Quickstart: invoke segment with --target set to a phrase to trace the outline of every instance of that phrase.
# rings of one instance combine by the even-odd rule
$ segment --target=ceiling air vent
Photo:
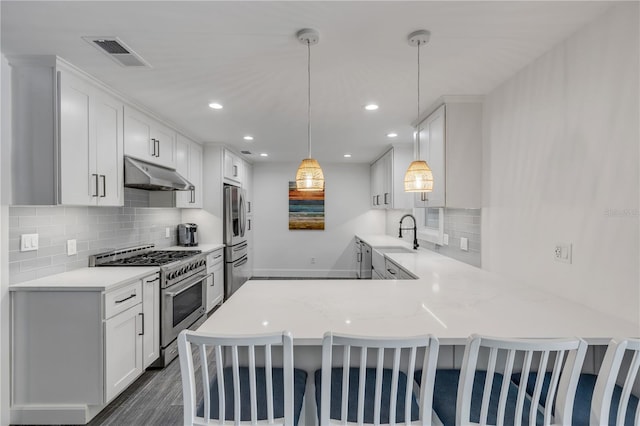
[[[245,155],[249,155],[253,154],[251,152],[246,150],[242,150],[241,153]]]
[[[150,64],[132,50],[121,40],[116,37],[91,37],[87,36],[82,38],[103,53],[115,61],[122,66],[127,67],[146,67],[151,68]]]

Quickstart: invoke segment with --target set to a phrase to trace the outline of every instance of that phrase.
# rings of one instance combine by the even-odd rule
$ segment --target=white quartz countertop
[[[14,284],[9,287],[9,291],[106,291],[120,287],[120,286],[139,279],[159,271],[159,267],[138,267],[86,267],[25,282]]]
[[[292,332],[296,345],[318,345],[326,331],[375,336],[409,336],[431,333],[438,337],[442,344],[464,344],[469,335],[475,333],[494,336],[531,338],[580,336],[592,344],[606,344],[612,336],[640,336],[639,326],[558,296],[525,286],[497,275],[427,250],[420,250],[411,254],[387,254],[390,259],[420,278],[415,280],[281,280],[248,281],[198,329],[203,331],[226,334],[250,334],[287,330]],[[373,246],[408,246],[404,242],[389,236],[357,236]]]
[[[197,246],[187,246],[189,247],[181,246],[174,246],[167,248],[161,250],[199,250],[203,253],[208,253],[221,248],[225,248],[225,245],[221,243],[210,243],[208,244],[200,244]]]

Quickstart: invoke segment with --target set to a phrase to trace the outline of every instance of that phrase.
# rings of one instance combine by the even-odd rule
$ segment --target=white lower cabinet
[[[223,301],[224,291],[224,249],[221,248],[212,252],[207,255],[207,271],[208,275],[206,281],[206,310],[208,314],[214,307]]]
[[[139,304],[105,321],[105,402],[109,402],[137,378],[143,371],[143,360],[142,351],[143,346],[142,321],[142,305]]]
[[[106,291],[67,288],[52,289],[40,288],[35,291],[20,289],[11,291],[12,338],[11,351],[12,374],[11,381],[12,393],[11,424],[85,424],[140,376],[146,367],[159,357],[159,285],[158,272],[147,276]]]

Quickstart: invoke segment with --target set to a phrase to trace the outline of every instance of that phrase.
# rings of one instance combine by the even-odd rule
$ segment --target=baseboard
[[[21,406],[15,405],[11,407],[10,418],[11,424],[25,424],[40,425],[63,424],[86,424],[102,410],[106,406],[68,405],[27,405]]]
[[[254,268],[253,272],[253,276],[260,277],[282,277],[293,278],[297,277],[306,278],[315,278],[320,279],[333,278],[356,279],[357,275],[355,270],[330,270],[318,269],[314,270],[306,269],[258,269]]]

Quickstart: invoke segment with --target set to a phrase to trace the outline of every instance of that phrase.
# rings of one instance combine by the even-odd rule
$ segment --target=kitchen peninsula
[[[463,345],[470,334],[475,333],[497,336],[526,338],[580,336],[593,345],[604,345],[614,336],[637,337],[640,331],[636,325],[555,295],[525,286],[517,282],[427,250],[419,250],[412,253],[386,253],[387,258],[419,278],[415,280],[292,280],[249,281],[199,328],[200,331],[228,334],[247,334],[288,330],[293,334],[294,345],[320,345],[323,334],[329,330],[342,333],[377,336],[407,336],[431,333],[438,337],[442,345]],[[387,236],[357,236],[374,247],[395,245],[401,247],[409,247],[403,241]]]

